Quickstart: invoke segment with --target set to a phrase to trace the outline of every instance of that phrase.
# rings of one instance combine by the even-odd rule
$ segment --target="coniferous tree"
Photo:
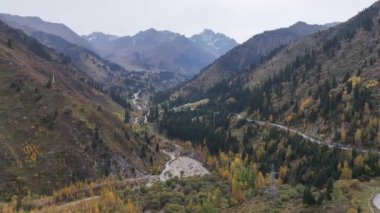
[[[126,108],[124,116],[124,123],[128,123],[130,120],[130,115],[128,110]]]
[[[316,200],[315,202],[315,198],[314,196],[310,190],[309,186],[308,188],[307,186],[304,190],[303,197],[303,203],[306,204],[311,205],[315,204]]]
[[[330,201],[332,200],[333,186],[334,183],[332,178],[329,178],[328,183],[327,181],[326,195],[326,199]]]
[[[8,47],[12,49],[13,49],[13,43],[11,39],[8,39],[7,44]]]

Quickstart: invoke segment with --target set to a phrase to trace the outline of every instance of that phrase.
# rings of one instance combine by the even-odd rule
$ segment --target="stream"
[[[192,158],[185,156],[179,156],[179,152],[175,151],[171,152],[164,150],[162,152],[171,158],[166,162],[164,170],[159,174],[159,180],[165,181],[174,177],[202,176],[210,172],[198,161]],[[144,125],[146,124],[148,119],[147,118],[149,111],[145,114],[144,112],[149,104],[140,99],[141,90],[136,93],[134,93],[133,97],[132,102],[138,112],[138,116],[134,117],[134,124],[137,125],[139,124],[139,120],[143,118]],[[175,145],[174,145],[178,151],[179,147]],[[149,181],[150,183],[153,181]]]

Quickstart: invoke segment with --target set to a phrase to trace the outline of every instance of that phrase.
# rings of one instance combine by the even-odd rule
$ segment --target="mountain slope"
[[[218,83],[206,91],[194,90],[186,96],[180,96],[175,100],[171,100],[171,106],[193,101],[190,97],[198,97],[198,99],[208,99],[208,103],[201,108],[207,112],[219,113],[223,112],[227,116],[236,113],[242,113],[256,120],[262,120],[290,127],[327,143],[332,143],[374,150],[380,147],[380,131],[378,119],[380,102],[379,64],[380,50],[379,37],[380,24],[379,20],[380,2],[377,2],[372,6],[346,22],[330,29],[304,37],[283,47],[256,67],[249,67],[246,71]],[[186,131],[177,129],[179,125],[170,131],[177,133]],[[172,119],[181,119],[180,115],[173,115]],[[232,126],[225,124],[224,129]],[[201,130],[191,130],[196,132]]]
[[[373,182],[380,176],[380,124],[379,120],[380,110],[380,34],[380,0],[372,6],[346,22],[330,29],[301,38],[283,47],[258,65],[219,82],[207,90],[193,89],[187,96],[171,97],[161,105],[166,110],[157,120],[162,131],[166,132],[169,137],[192,142],[194,146],[200,146],[207,157],[205,161],[221,177],[230,182],[232,202],[237,206],[241,205],[236,211],[248,211],[255,207],[257,211],[277,211],[275,202],[287,204],[278,212],[315,212],[323,208],[326,212],[353,211],[360,209],[373,199],[373,193],[369,196],[362,195],[357,191],[370,191],[357,186]],[[289,189],[301,188],[296,196],[289,196]],[[355,187],[348,185],[352,178],[357,183]],[[272,177],[272,184],[268,184],[265,177]],[[343,193],[348,194],[344,202],[341,198]],[[244,203],[247,199],[253,202]],[[282,188],[289,184],[288,189]],[[234,212],[229,209],[225,212]],[[273,201],[273,205],[267,203]],[[373,207],[369,206],[368,211]]]
[[[40,42],[45,45],[55,50],[59,53],[63,54],[66,63],[70,63],[74,64],[77,68],[87,75],[89,80],[93,81],[101,85],[102,89],[106,90],[114,84],[117,84],[116,79],[123,78],[127,71],[120,66],[114,63],[108,61],[102,58],[98,55],[90,50],[84,48],[70,43],[60,37],[49,34],[42,32],[34,32],[29,35],[35,38]]]
[[[38,31],[44,32],[53,35],[58,36],[73,44],[89,49],[93,49],[92,48],[91,44],[84,39],[83,39],[73,31],[69,28],[63,24],[53,23],[44,21],[38,17],[23,17],[14,15],[4,14],[0,14],[0,20],[1,20],[14,28],[20,29],[29,34]]]
[[[14,194],[27,194],[29,189],[32,193],[51,194],[53,189],[59,188],[73,181],[98,178],[107,175],[133,176],[146,172],[150,166],[149,162],[143,159],[151,156],[152,160],[158,159],[158,153],[153,153],[149,145],[124,124],[122,120],[124,110],[92,86],[81,80],[82,73],[70,64],[63,65],[61,56],[56,54],[19,30],[15,30],[0,22],[0,91],[0,160],[0,181],[0,195],[2,199],[7,199]]]
[[[87,75],[87,79],[96,83],[105,90],[126,72],[123,68],[102,58],[92,51],[84,48],[92,46],[84,40],[80,38],[67,27],[56,24],[45,22],[37,18],[22,17],[0,14],[0,18],[13,27],[23,30],[24,32],[33,37],[43,44],[64,55],[64,63],[73,63],[80,70]]]
[[[306,35],[314,33],[328,28],[322,25],[309,25],[303,22],[299,22],[287,28],[283,28],[271,31],[267,31],[263,33],[254,36],[242,44],[234,48],[218,59],[212,64],[207,67],[193,80],[186,86],[191,88],[194,87],[200,89],[206,89],[210,86],[222,80],[223,79],[240,72],[250,67],[254,67],[267,58],[274,54],[279,49],[285,45]]]

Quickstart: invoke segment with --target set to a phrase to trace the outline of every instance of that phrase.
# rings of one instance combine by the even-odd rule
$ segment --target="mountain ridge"
[[[318,32],[318,31],[328,29],[328,27],[321,25],[310,25],[304,22],[298,22],[290,26],[268,31],[255,35],[246,41],[232,49],[205,68],[181,89],[186,94],[187,90],[195,88],[203,90],[208,89],[208,88],[224,79],[246,70],[256,66],[269,57],[269,58],[285,45],[306,35]]]
[[[100,44],[92,43],[98,51],[103,57],[123,65],[125,68],[136,69],[152,70],[156,71],[160,70],[172,72],[182,75],[189,78],[226,51],[226,49],[232,48],[235,43],[229,44],[220,51],[210,46],[204,45],[180,34],[165,30],[166,31],[159,31],[153,28],[152,28],[139,32],[132,36],[126,36],[120,37],[111,41]],[[223,34],[212,34],[215,36],[219,36],[219,44],[224,42],[228,43],[232,41],[232,40],[225,36],[220,36]],[[166,54],[161,48],[179,53],[175,56],[173,55],[165,57],[160,57],[160,53]],[[184,42],[187,50],[182,49],[178,42]],[[160,60],[158,60],[152,56],[159,56]],[[191,41],[191,44],[187,41],[185,42],[185,39]]]
[[[14,28],[18,28],[23,30],[28,33],[32,33],[34,31],[40,31],[57,36],[59,36],[71,43],[84,47],[88,49],[93,49],[90,43],[83,39],[77,34],[64,24],[60,23],[56,23],[48,22],[43,20],[39,17],[32,17],[30,16],[26,17],[14,15],[6,14],[0,14],[0,19],[8,23],[9,25],[13,25]]]

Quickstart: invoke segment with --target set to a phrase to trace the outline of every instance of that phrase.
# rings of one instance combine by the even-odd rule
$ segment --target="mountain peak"
[[[150,28],[145,31],[141,31],[144,32],[159,32],[154,28]]]
[[[309,25],[309,24],[303,21],[299,21],[294,24],[291,26],[304,26]]]
[[[205,29],[199,34],[209,34],[216,35],[216,34],[213,30],[209,29]]]
[[[94,32],[88,35],[83,35],[82,37],[86,39],[87,41],[102,40],[110,40],[108,41],[113,40],[119,38],[119,36],[114,35],[106,34],[102,32]]]
[[[201,33],[194,35],[190,38],[193,42],[202,47],[203,46],[207,46],[211,48],[212,49],[212,53],[218,57],[222,55],[237,45],[237,42],[233,39],[221,33],[217,33],[210,29],[204,29]]]

